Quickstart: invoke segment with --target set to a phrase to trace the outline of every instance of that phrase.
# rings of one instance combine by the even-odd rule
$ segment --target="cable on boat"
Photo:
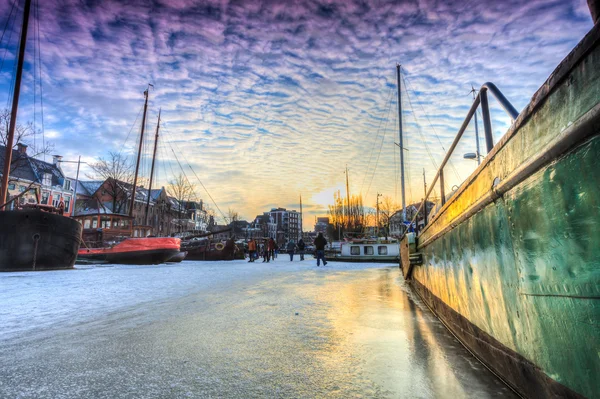
[[[189,163],[187,165],[194,175],[211,200],[214,205],[217,209],[221,215],[224,221],[227,222],[227,218],[221,210],[206,187],[204,185],[195,172]],[[183,172],[183,168],[176,154],[176,153],[171,145],[172,143],[176,147],[179,152],[182,153],[178,146],[174,143],[167,139],[167,142],[176,160],[186,179],[191,186],[188,178],[187,180],[187,175]],[[163,129],[166,130],[168,129]]]
[[[423,107],[419,102],[420,107],[432,130],[440,145],[445,153],[447,152],[441,140]],[[409,103],[414,115],[414,109],[412,106],[412,102],[408,91],[410,86],[411,91],[415,92],[410,83],[407,79],[405,75],[401,74],[401,76],[405,84],[407,97],[409,101]],[[457,170],[451,161],[449,159],[448,163],[453,170],[456,176],[461,183],[464,180],[460,176]],[[416,115],[415,118],[416,121]],[[436,168],[437,171],[437,165]]]
[[[12,20],[12,25],[14,28],[14,22],[16,19],[16,12],[14,18],[12,18],[12,14],[17,0],[13,0],[12,7],[3,30],[2,35],[0,38],[0,45],[2,45],[2,42],[6,31]],[[8,52],[8,49],[13,30],[11,26],[11,28],[9,31],[9,35],[7,39],[5,50],[0,65],[0,71],[1,71],[4,64],[5,59]]]
[[[361,184],[360,193],[362,192],[370,166],[372,157],[379,135],[381,125],[384,119],[383,115],[387,113],[389,116],[389,111],[391,107],[391,99],[393,92],[393,88],[390,88],[388,98],[386,102],[381,116],[379,119],[379,125],[377,131],[376,137],[371,148],[371,149],[367,166],[365,169],[365,173]],[[387,105],[387,111],[384,111]]]

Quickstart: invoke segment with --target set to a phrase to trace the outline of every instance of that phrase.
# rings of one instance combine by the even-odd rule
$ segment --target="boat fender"
[[[224,249],[225,245],[224,247],[224,244],[220,243],[217,243],[215,246],[216,249],[220,251]]]

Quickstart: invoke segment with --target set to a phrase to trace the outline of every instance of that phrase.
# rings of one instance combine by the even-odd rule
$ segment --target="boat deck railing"
[[[444,159],[439,167],[422,203],[410,224],[416,223],[418,215],[422,212],[428,198],[435,188],[439,180],[441,203],[442,208],[446,202],[444,182],[444,169],[455,149],[476,112],[477,108],[481,105],[481,111],[483,122],[487,153],[491,152],[494,146],[494,141],[488,97],[488,91],[491,93],[513,121],[518,117],[519,113],[506,98],[496,86],[496,85],[490,82],[486,82],[481,87],[468,113]]]

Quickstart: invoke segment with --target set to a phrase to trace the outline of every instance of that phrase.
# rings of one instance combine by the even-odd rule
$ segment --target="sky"
[[[298,210],[302,195],[305,231],[318,215],[324,217],[337,189],[344,195],[347,166],[350,195],[362,194],[365,206],[375,207],[377,193],[401,204],[396,64],[402,64],[402,108],[407,205],[423,198],[423,172],[430,182],[466,115],[472,101],[471,89],[493,81],[520,112],[554,69],[593,26],[585,0],[505,0],[323,1],[207,1],[173,0],[138,1],[34,0],[18,119],[20,123],[32,122],[40,132],[30,147],[48,143],[66,160],[94,161],[116,151],[134,159],[141,126],[144,91],[151,83],[141,173],[149,177],[153,137],[160,108],[161,122],[154,187],[165,186],[182,172],[194,187],[198,199],[203,199],[219,216],[232,210],[249,220],[276,206]],[[9,106],[23,0],[0,0],[0,28],[4,28],[0,51],[0,108]],[[446,170],[447,190],[459,185],[475,170],[476,162],[462,157],[476,148],[475,131],[471,124]],[[497,142],[511,125],[508,116],[491,100],[494,136]],[[85,163],[80,170],[83,180],[94,176]],[[62,168],[74,178],[76,165],[64,163]],[[480,138],[481,152],[485,154],[484,140]]]

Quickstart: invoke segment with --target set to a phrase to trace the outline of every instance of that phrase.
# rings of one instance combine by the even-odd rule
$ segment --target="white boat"
[[[342,241],[339,253],[333,254],[326,254],[326,261],[333,261],[360,262],[399,262],[399,242],[395,239],[374,238],[372,239],[355,239],[343,242]]]

